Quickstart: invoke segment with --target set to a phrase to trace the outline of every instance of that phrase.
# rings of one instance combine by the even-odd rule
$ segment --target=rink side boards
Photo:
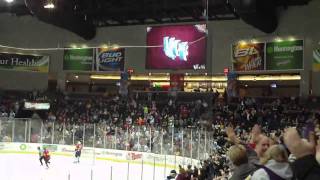
[[[165,155],[150,153],[139,152],[118,150],[97,148],[83,147],[81,158],[86,159],[91,159],[116,162],[120,163],[124,163],[141,164],[142,162],[147,165],[161,167],[165,167],[173,169],[178,169],[178,165],[181,165],[185,167],[190,164],[193,165],[200,166],[200,162],[197,160],[179,156]],[[68,145],[48,144],[26,143],[12,143],[0,142],[0,154],[33,154],[38,155],[37,147],[45,147],[49,150],[52,157],[57,156],[73,157],[75,147]]]

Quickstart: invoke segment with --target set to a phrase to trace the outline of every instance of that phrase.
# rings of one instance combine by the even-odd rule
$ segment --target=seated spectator
[[[261,164],[262,164],[261,168],[256,171],[252,176],[251,180],[289,180],[293,178],[293,173],[289,164],[288,160],[288,156],[285,148],[281,145],[273,145],[266,151],[265,155],[261,160]]]

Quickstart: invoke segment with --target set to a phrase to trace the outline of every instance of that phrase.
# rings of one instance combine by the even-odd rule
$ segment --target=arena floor
[[[70,157],[56,156],[52,156],[50,167],[48,170],[45,166],[41,166],[37,155],[23,154],[0,154],[0,179],[3,180],[129,180],[142,180],[140,179],[149,180],[161,180],[165,179],[165,175],[164,168],[154,168],[148,165],[143,165],[143,179],[141,176],[142,164],[129,164],[129,174],[128,171],[128,163],[121,163],[98,160],[95,161],[87,159],[82,159],[79,164],[73,163],[74,159]],[[153,171],[155,171],[155,175],[153,178]],[[111,175],[111,168],[112,170],[112,178]],[[169,169],[165,171],[170,171]]]

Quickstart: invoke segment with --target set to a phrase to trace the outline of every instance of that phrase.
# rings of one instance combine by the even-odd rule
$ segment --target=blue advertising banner
[[[96,57],[95,70],[98,71],[123,71],[124,69],[125,51],[125,49],[123,48],[116,49],[112,50],[103,48],[97,48],[96,51]]]

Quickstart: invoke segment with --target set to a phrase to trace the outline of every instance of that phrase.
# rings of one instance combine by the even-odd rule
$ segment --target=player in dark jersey
[[[80,161],[79,160],[81,155],[82,145],[80,141],[76,144],[75,151],[75,159],[76,157],[75,163],[79,163]]]
[[[43,160],[44,159],[43,150],[42,151],[40,147],[36,148],[38,149],[39,156],[39,160],[41,164],[42,167],[43,165],[42,159]]]

